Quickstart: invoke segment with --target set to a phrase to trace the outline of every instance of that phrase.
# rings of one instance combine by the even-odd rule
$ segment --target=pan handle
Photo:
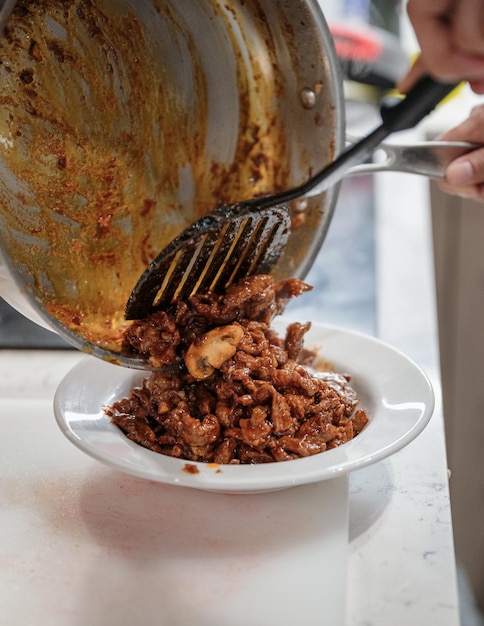
[[[483,146],[479,144],[464,142],[428,141],[402,145],[383,143],[374,150],[366,163],[351,167],[345,175],[349,176],[389,171],[421,175],[431,178],[443,178],[447,167],[453,160]]]

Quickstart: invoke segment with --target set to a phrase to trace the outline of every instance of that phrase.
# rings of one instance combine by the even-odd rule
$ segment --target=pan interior
[[[125,324],[124,308],[132,288],[150,260],[186,226],[219,205],[298,185],[335,156],[342,127],[340,87],[326,25],[316,2],[257,0],[182,0],[45,0],[17,2],[0,45],[0,78],[2,86],[0,114],[0,239],[4,261],[21,289],[47,323],[77,347],[119,352]],[[331,212],[334,192],[292,205],[293,234],[274,272],[277,278],[304,276],[325,233]]]

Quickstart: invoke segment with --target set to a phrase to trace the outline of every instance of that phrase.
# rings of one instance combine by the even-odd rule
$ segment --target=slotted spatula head
[[[249,202],[221,207],[193,224],[167,246],[152,262],[137,283],[127,303],[125,314],[126,319],[140,319],[157,310],[165,308],[175,299],[185,299],[194,294],[211,290],[217,293],[246,276],[269,272],[275,264],[289,237],[291,229],[289,210],[287,206],[263,208],[253,208]]]

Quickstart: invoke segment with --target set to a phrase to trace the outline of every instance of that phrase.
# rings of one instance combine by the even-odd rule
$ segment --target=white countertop
[[[455,565],[445,446],[444,424],[441,404],[437,326],[431,233],[430,212],[427,200],[427,181],[417,177],[386,173],[377,180],[378,336],[401,350],[416,361],[430,376],[437,398],[437,405],[430,423],[420,436],[406,448],[389,459],[350,477],[350,543],[348,605],[348,624],[356,626],[400,626],[434,624],[441,626],[455,626],[459,623]]]
[[[416,440],[390,458],[354,473],[350,478],[349,547],[346,577],[346,626],[426,626],[430,623],[446,626],[458,626],[458,607],[443,421],[440,403],[437,332],[434,293],[431,239],[425,181],[414,177],[386,173],[377,180],[378,201],[376,242],[378,295],[377,335],[409,355],[429,374],[437,394],[437,408],[428,426]],[[0,399],[8,401],[4,406],[24,406],[27,398],[30,411],[49,406],[58,383],[67,371],[83,356],[71,351],[6,351],[0,352]],[[85,618],[66,619],[65,624],[96,624],[87,612]],[[6,447],[8,439],[4,434],[1,445]],[[76,450],[76,463],[83,456]]]

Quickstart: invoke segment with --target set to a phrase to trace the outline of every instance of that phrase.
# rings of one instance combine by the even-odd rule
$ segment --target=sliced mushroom
[[[185,357],[185,363],[188,370],[193,377],[197,379],[204,379],[211,375],[215,370],[220,368],[225,362],[235,354],[238,345],[242,339],[244,332],[243,328],[238,324],[232,324],[230,325],[218,327],[206,333],[194,341],[187,350]]]

